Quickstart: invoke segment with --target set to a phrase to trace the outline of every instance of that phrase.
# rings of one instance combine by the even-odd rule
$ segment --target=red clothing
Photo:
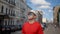
[[[40,23],[38,22],[32,23],[34,24],[29,24],[29,22],[26,22],[23,26],[22,30],[22,34],[43,34],[43,31]]]

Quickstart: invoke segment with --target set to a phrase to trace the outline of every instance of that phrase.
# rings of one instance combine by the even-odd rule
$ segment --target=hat
[[[37,15],[36,12],[37,11],[32,10],[31,9],[29,13],[35,13],[33,14]]]

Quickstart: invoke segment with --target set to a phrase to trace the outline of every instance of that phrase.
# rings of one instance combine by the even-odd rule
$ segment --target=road
[[[58,28],[55,28],[54,25],[51,25],[51,24],[47,26],[49,27],[44,30],[44,34],[60,34],[60,28],[56,27]]]
[[[44,31],[44,34],[60,34],[60,28],[56,28],[52,25],[51,24],[49,25],[48,26]],[[21,31],[17,31],[13,33],[10,34],[22,34]]]
[[[17,31],[12,33],[10,34],[22,34],[21,31]]]

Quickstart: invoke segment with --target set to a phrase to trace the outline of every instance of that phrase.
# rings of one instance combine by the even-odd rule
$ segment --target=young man
[[[36,21],[36,18],[37,16],[35,11],[31,10],[28,14],[27,17],[28,15],[28,21],[24,23],[22,30],[22,34],[43,34],[43,31],[40,23]]]

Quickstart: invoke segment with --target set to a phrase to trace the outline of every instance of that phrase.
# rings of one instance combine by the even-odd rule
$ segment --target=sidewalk
[[[52,25],[49,25],[48,28],[45,29],[44,34],[60,34],[60,28],[56,28]]]

